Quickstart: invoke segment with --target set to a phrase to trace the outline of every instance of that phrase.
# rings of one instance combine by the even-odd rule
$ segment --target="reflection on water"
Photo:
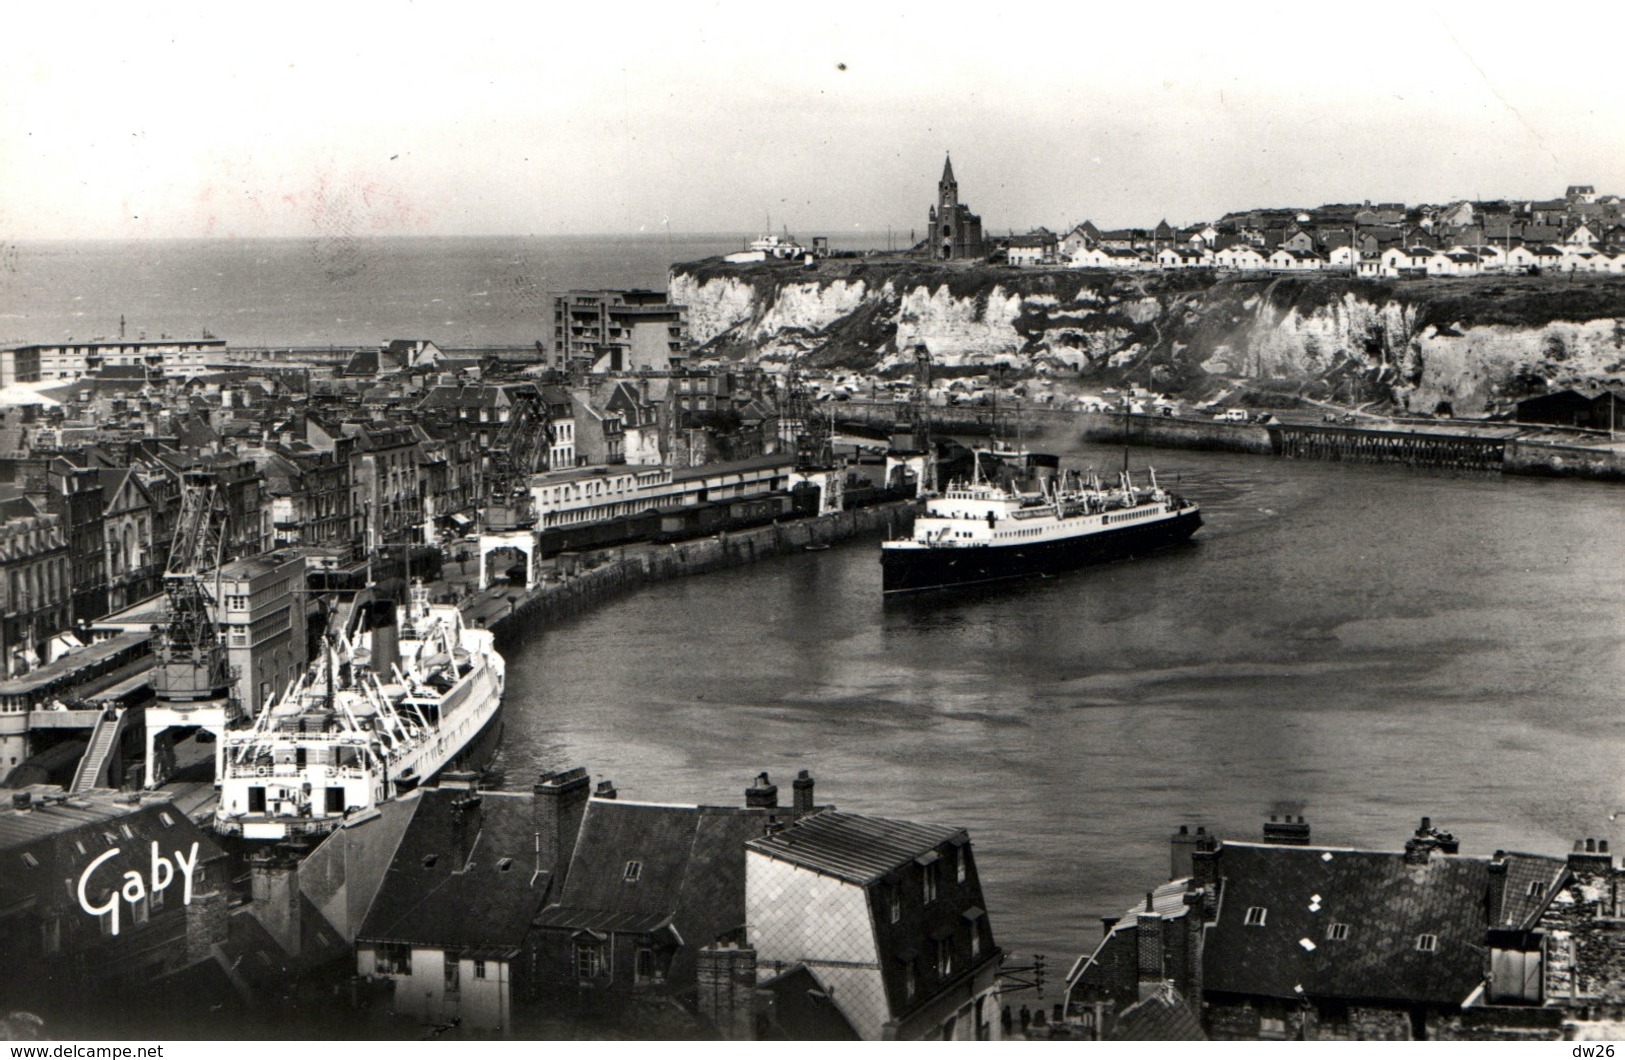
[[[1625,595],[1617,488],[1581,483],[1426,475],[1395,469],[1153,451],[1159,476],[1202,503],[1206,524],[1190,545],[1149,557],[1018,585],[881,601],[878,547],[873,541],[650,588],[511,647],[506,774],[517,784],[540,768],[584,764],[634,799],[738,802],[755,771],[812,770],[820,799],[855,811],[969,826],[1001,945],[1068,956],[1094,945],[1100,915],[1118,915],[1167,872],[1166,836],[1181,822],[1249,838],[1272,809],[1305,813],[1321,841],[1396,848],[1425,813],[1480,853],[1503,847],[1562,852],[1575,837],[1611,835],[1607,814],[1621,804],[1621,678],[1625,655]],[[1110,467],[1117,452],[1070,447],[1076,461]]]

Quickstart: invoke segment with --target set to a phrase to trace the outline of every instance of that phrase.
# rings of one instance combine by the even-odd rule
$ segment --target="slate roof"
[[[1170,985],[1162,990],[1130,1006],[1119,1013],[1111,1030],[1105,1037],[1106,1041],[1183,1041],[1206,1040],[1200,1024],[1181,994]]]
[[[1488,909],[1490,889],[1489,859],[1435,854],[1423,864],[1407,864],[1402,853],[1238,843],[1224,844],[1218,864],[1222,885],[1218,918],[1206,934],[1203,987],[1209,991],[1293,999],[1303,995],[1369,1001],[1394,1001],[1459,1005],[1484,978],[1485,932],[1492,916],[1505,914]],[[1263,924],[1246,923],[1252,908],[1263,908]],[[1344,939],[1330,938],[1332,924],[1348,925]],[[1431,952],[1417,948],[1424,934],[1436,940]],[[1548,863],[1555,875],[1563,863],[1556,859],[1531,859]]]
[[[768,1011],[766,1037],[772,1040],[801,1041],[859,1041],[862,1037],[832,1000],[831,991],[807,965],[797,964],[789,970],[760,983],[757,990],[771,995],[771,1007]]]
[[[357,938],[456,949],[488,947],[506,951],[519,947],[546,895],[551,877],[534,871],[535,855],[531,797],[527,794],[481,792],[477,821],[471,814],[472,850],[466,862],[458,857],[457,823],[452,804],[470,793],[451,789],[425,789]]]
[[[72,885],[91,861],[115,848],[120,852],[97,868],[97,879],[110,885],[130,870],[144,876],[151,870],[150,845],[156,841],[166,857],[197,842],[199,869],[226,856],[218,845],[178,810],[165,804],[149,804],[128,812],[111,814],[95,800],[72,798],[24,813],[9,813],[4,823],[11,826],[0,834],[0,910],[31,902],[42,917],[54,910],[77,915],[77,899]]]
[[[800,820],[778,832],[747,843],[751,850],[856,884],[868,885],[956,837],[969,838],[964,828],[892,820],[828,811]]]
[[[683,930],[683,919],[722,904],[738,912],[729,928],[743,920],[745,842],[764,833],[769,813],[741,808],[653,804],[596,798],[589,801],[571,861],[565,887],[541,919],[545,926],[563,927],[584,924],[594,913],[606,925],[620,917],[625,926],[615,930],[650,930],[675,917],[684,939],[699,944],[710,941]],[[638,863],[634,874],[627,870],[632,862]]]

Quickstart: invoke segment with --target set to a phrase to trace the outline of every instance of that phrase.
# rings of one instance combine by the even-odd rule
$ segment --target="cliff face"
[[[688,306],[691,335],[709,353],[776,361],[804,354],[813,365],[907,370],[916,344],[925,343],[938,367],[1004,365],[1091,380],[1129,381],[1201,394],[1240,382],[1262,389],[1363,401],[1390,401],[1403,408],[1431,412],[1445,402],[1461,415],[1482,411],[1488,401],[1560,386],[1618,383],[1625,372],[1625,277],[1523,277],[1361,281],[1347,276],[1217,276],[1206,272],[1113,274],[1095,271],[960,267],[834,258],[811,270],[780,263],[731,266],[711,261],[674,266],[670,281],[671,301]]]

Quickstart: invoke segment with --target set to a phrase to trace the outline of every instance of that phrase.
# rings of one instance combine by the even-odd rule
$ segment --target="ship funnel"
[[[373,600],[368,606],[368,623],[371,633],[371,651],[370,666],[374,672],[387,677],[400,660],[399,635],[395,603],[390,600]]]
[[[1028,455],[1027,462],[1028,489],[1048,495],[1055,488],[1060,466],[1059,457],[1053,454],[1036,453]]]

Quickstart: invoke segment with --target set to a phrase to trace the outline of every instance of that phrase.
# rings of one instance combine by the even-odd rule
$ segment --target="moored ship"
[[[436,776],[443,768],[475,766],[496,735],[505,678],[505,660],[495,649],[492,631],[468,627],[456,606],[430,604],[425,587],[413,586],[408,606],[397,609],[385,600],[359,610],[330,635],[324,652],[284,694],[261,711],[250,727],[224,734],[216,831],[249,839],[275,840],[327,832]],[[349,628],[363,614],[370,616],[370,630]]]
[[[1015,453],[1025,473],[1020,480],[997,484],[983,480],[978,451],[970,482],[953,482],[940,496],[929,498],[909,537],[882,543],[883,593],[891,594],[987,583],[1061,572],[1085,565],[1152,551],[1186,541],[1202,523],[1198,505],[1158,485],[1153,470],[1147,486],[1138,486],[1125,468],[1114,487],[1104,488],[1095,476],[1086,481],[1074,472],[1058,477],[1055,457],[1039,454]]]

